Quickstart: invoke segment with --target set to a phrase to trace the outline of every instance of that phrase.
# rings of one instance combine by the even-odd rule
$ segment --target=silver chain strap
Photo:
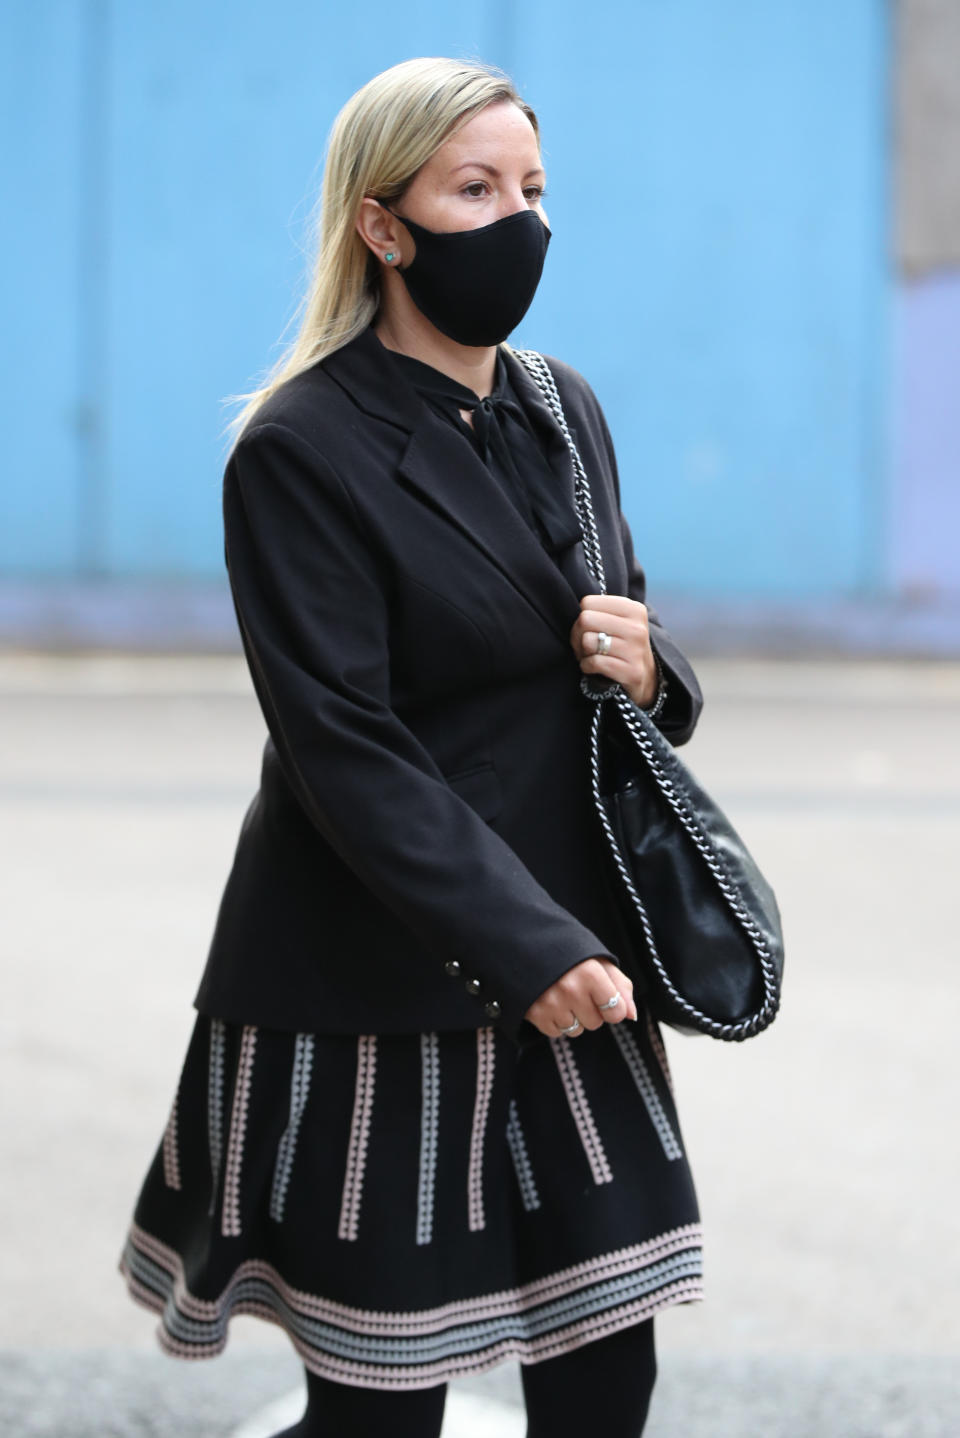
[[[687,797],[666,775],[655,746],[660,737],[651,718],[636,706],[618,683],[600,694],[584,688],[585,695],[598,702],[612,698],[661,792],[706,863],[724,899],[751,944],[760,966],[764,991],[762,1006],[755,1014],[731,1024],[714,1020],[690,1003],[675,987],[659,954],[648,915],[624,859],[601,797],[601,732],[602,702],[595,703],[591,724],[589,758],[593,801],[611,853],[638,916],[651,963],[670,999],[683,1014],[714,1037],[737,1041],[746,1039],[769,1024],[779,1007],[778,971],[765,939],[753,920],[719,852],[704,831]],[[582,533],[585,559],[598,593],[606,593],[602,555],[588,478],[580,455],[569,429],[554,378],[542,355],[532,350],[515,350],[515,355],[539,388],[565,438],[574,465],[574,500]]]

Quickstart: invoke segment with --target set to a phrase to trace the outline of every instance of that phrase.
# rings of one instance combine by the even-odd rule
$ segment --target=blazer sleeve
[[[692,737],[703,706],[702,691],[692,667],[662,623],[657,612],[647,602],[645,573],[636,556],[629,524],[620,507],[620,521],[623,552],[627,570],[627,596],[647,605],[651,646],[662,666],[667,683],[667,698],[655,724],[676,748]],[[618,507],[621,503],[619,475],[613,443],[602,409],[594,397],[597,414],[614,481]]]
[[[692,667],[662,623],[656,610],[647,604],[651,647],[660,661],[667,684],[667,698],[655,724],[676,748],[692,737],[703,706],[702,692]],[[628,569],[628,596],[646,604],[646,584],[644,571],[636,559],[628,523],[621,511],[621,529],[624,553]]]
[[[496,999],[502,1028],[516,1035],[528,1006],[560,975],[588,956],[611,956],[600,940],[549,895],[510,848],[448,784],[433,758],[389,703],[388,586],[345,484],[312,445],[282,424],[265,423],[245,433],[230,456],[224,476],[224,513],[227,567],[241,635],[256,692],[288,782],[313,825],[370,891],[413,931],[437,962],[460,960],[463,978],[479,980],[478,1021],[489,1022],[483,1006]]]

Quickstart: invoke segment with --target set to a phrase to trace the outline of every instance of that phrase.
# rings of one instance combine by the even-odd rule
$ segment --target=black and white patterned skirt
[[[527,1363],[551,1357],[701,1295],[701,1242],[698,1211],[659,1032],[641,1008],[640,1019],[518,1049],[494,1029],[394,1036],[297,1034],[197,1017],[166,1131],[143,1185],[120,1263],[132,1296],[161,1315],[157,1335],[167,1352],[185,1358],[212,1357],[224,1349],[231,1314],[254,1314],[283,1326],[307,1368],[339,1382],[393,1390],[428,1387],[513,1357]]]

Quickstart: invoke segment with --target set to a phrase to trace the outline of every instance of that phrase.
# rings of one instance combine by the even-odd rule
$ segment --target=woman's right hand
[[[608,959],[597,957],[584,960],[569,970],[544,991],[526,1012],[525,1018],[547,1037],[554,1039],[576,1022],[580,1025],[570,1037],[575,1037],[586,1029],[596,1030],[604,1023],[618,1023],[627,1018],[637,1020],[637,1010],[633,995],[633,984],[624,972]],[[612,1007],[602,1008],[618,993],[621,997]]]

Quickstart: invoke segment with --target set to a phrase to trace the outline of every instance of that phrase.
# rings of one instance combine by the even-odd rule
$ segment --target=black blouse
[[[574,508],[562,493],[510,381],[501,354],[497,354],[494,387],[490,396],[481,399],[474,391],[423,362],[396,351],[390,353],[403,368],[409,381],[431,408],[468,438],[489,470],[549,554],[563,568],[564,554],[582,537]],[[473,426],[464,421],[460,410],[472,411]]]

